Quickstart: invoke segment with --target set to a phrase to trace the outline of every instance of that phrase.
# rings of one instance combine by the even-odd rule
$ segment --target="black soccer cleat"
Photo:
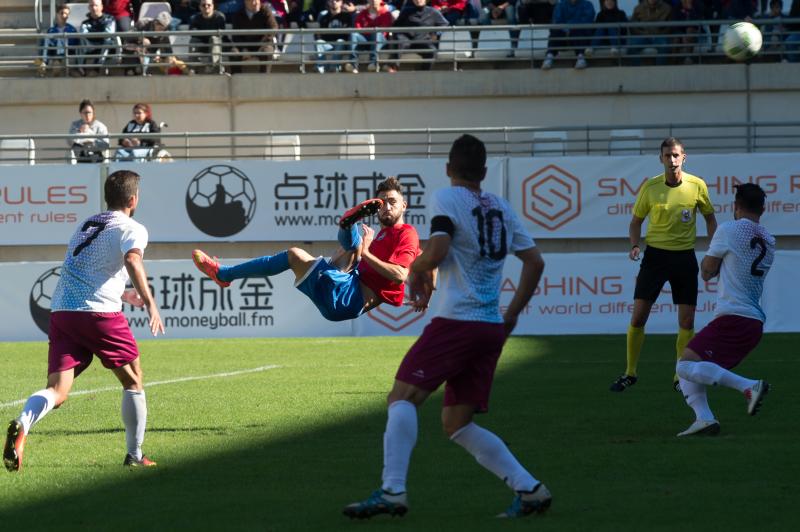
[[[383,205],[383,200],[377,198],[373,198],[364,201],[347,210],[342,216],[338,225],[343,229],[347,229],[360,220],[378,212]]]
[[[402,517],[408,510],[407,499],[406,493],[392,494],[381,489],[373,492],[368,499],[347,505],[343,510],[344,515],[353,519],[368,519],[376,515],[382,514],[395,515]]]
[[[623,374],[613,382],[609,389],[610,391],[615,392],[623,392],[627,388],[636,384],[638,378],[634,376]]]

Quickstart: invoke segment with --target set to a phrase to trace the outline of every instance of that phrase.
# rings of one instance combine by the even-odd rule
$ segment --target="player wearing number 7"
[[[759,185],[746,183],[737,186],[734,203],[734,221],[723,222],[716,231],[701,265],[702,279],[707,280],[719,275],[719,287],[715,318],[690,341],[677,365],[681,388],[687,403],[695,411],[696,421],[687,429],[677,435],[682,436],[719,433],[720,427],[709,407],[706,395],[706,386],[720,385],[735,389],[744,394],[749,415],[756,414],[769,388],[767,381],[745,378],[731,371],[754,349],[761,339],[765,315],[760,305],[764,281],[774,259],[776,239],[760,224],[760,217],[763,213],[766,195]]]
[[[150,292],[143,263],[143,252],[149,239],[145,227],[131,219],[139,201],[139,174],[125,170],[112,173],[106,180],[104,190],[108,210],[91,217],[81,224],[70,240],[58,283],[51,300],[47,386],[28,398],[19,417],[9,423],[3,454],[4,465],[10,471],[19,471],[22,466],[24,446],[31,427],[66,400],[76,377],[91,364],[93,355],[97,355],[103,365],[113,372],[122,385],[122,417],[125,427],[127,450],[123,466],[156,466],[142,452],[147,412],[138,349],[125,317],[121,311],[123,300],[135,306],[145,307],[150,317],[149,326],[153,336],[165,332],[157,306]],[[134,290],[124,290],[129,277]]]

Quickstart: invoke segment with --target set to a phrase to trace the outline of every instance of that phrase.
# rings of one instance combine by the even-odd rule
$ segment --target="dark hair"
[[[753,183],[744,183],[733,186],[736,190],[735,197],[735,203],[741,208],[746,211],[759,215],[763,214],[765,207],[766,192],[757,184]]]
[[[677,146],[680,146],[681,150],[685,153],[685,148],[683,142],[679,139],[675,137],[667,137],[661,144],[659,153],[663,153],[663,149],[666,147],[669,148]]]
[[[152,110],[150,105],[146,103],[138,103],[133,106],[133,111],[135,112],[137,108],[143,110],[145,114],[147,120],[150,120],[152,117]]]
[[[59,12],[65,9],[69,11],[71,11],[71,10],[70,6],[66,3],[58,3],[56,6],[55,12]]]
[[[139,186],[140,177],[137,173],[127,170],[118,170],[109,175],[105,182],[104,189],[105,200],[109,209],[119,209],[125,207],[130,198],[137,194]]]
[[[448,163],[450,170],[457,178],[472,181],[481,181],[485,175],[485,167],[487,158],[485,145],[481,140],[469,134],[465,134],[455,140],[450,150]]]
[[[399,181],[395,176],[389,176],[377,186],[376,195],[385,192],[393,190],[397,192],[402,196],[403,194],[402,186]]]
[[[79,112],[83,111],[85,107],[90,106],[94,109],[94,105],[91,100],[87,99],[85,99],[80,102],[79,107]]]

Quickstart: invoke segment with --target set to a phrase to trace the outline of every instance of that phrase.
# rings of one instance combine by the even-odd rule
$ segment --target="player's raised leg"
[[[19,471],[22,467],[24,449],[28,434],[32,427],[49,413],[53,409],[61,405],[66,399],[74,381],[74,369],[49,373],[47,387],[32,394],[27,400],[20,415],[9,423],[6,440],[3,452],[3,459],[5,467],[10,471]]]
[[[364,201],[347,210],[340,219],[339,226],[343,229],[348,229],[357,222],[366,217],[371,216],[379,211],[383,204],[383,200],[376,198],[372,198]]]

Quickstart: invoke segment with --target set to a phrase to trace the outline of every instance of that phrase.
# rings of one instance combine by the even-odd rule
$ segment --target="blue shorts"
[[[332,264],[329,259],[320,257],[303,278],[296,283],[296,287],[302,292],[307,295],[319,310],[323,317],[331,321],[341,321],[353,319],[361,315],[364,307],[364,301],[360,286],[358,269],[354,269],[350,272],[342,272]]]

